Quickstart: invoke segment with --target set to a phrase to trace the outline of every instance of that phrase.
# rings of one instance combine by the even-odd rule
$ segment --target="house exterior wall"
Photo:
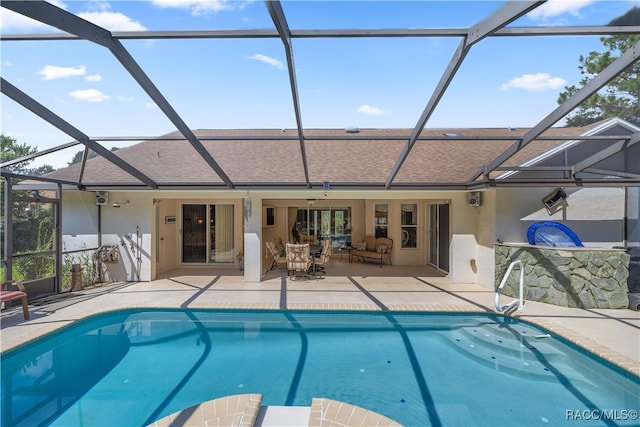
[[[302,192],[253,192],[249,197],[245,192],[233,191],[200,192],[142,191],[117,192],[109,190],[109,204],[99,207],[95,206],[95,193],[66,189],[63,201],[63,241],[66,248],[94,248],[98,246],[98,210],[100,210],[101,244],[118,246],[119,263],[106,265],[111,280],[144,281],[155,279],[156,275],[180,267],[180,225],[181,205],[185,203],[233,203],[235,207],[235,246],[239,252],[243,248],[245,279],[249,281],[260,281],[267,262],[264,256],[264,241],[274,237],[288,238],[287,221],[288,207],[295,206],[304,210],[309,193]],[[477,208],[467,207],[466,192],[394,192],[391,198],[379,198],[380,195],[390,196],[388,192],[357,193],[333,191],[329,199],[315,194],[314,208],[326,206],[350,207],[352,216],[352,240],[356,241],[367,235],[374,235],[374,210],[376,204],[387,204],[389,211],[388,234],[395,241],[391,259],[395,265],[426,265],[428,254],[427,203],[453,200],[450,222],[452,228],[450,253],[451,263],[450,273],[454,279],[463,282],[475,282],[477,273],[473,271],[470,260],[477,258],[476,236]],[[400,243],[400,211],[402,203],[416,203],[418,208],[418,248],[402,249]],[[272,226],[264,227],[262,206],[275,207],[276,223]],[[251,212],[245,216],[245,200],[251,200]],[[121,208],[113,208],[112,203],[120,202]],[[167,222],[167,217],[175,217],[175,223]]]
[[[152,201],[150,193],[140,192],[135,193],[129,192],[114,193],[110,192],[108,205],[96,206],[95,192],[64,191],[62,201],[62,235],[63,252],[69,252],[81,249],[97,249],[99,245],[116,245],[118,254],[118,262],[106,264],[107,275],[111,280],[142,281],[150,280],[151,226],[151,211]],[[121,208],[115,208],[111,205],[116,201],[121,203]],[[78,255],[70,254],[69,256],[75,257]],[[124,205],[125,200],[131,201]],[[99,224],[101,232],[99,236]]]
[[[496,221],[497,199],[497,190],[483,191],[483,202],[481,207],[477,208],[477,219],[478,223],[477,228],[477,238],[478,240],[476,264],[477,264],[476,282],[485,286],[491,287],[495,276],[494,245],[496,239],[497,219]]]
[[[63,218],[61,228],[63,235],[62,243],[63,245],[63,252],[70,252],[90,248],[97,248],[99,244],[98,239],[98,208],[95,204],[95,196],[94,192],[64,191],[62,197]]]
[[[166,218],[178,218],[180,206],[178,200],[168,199],[163,199],[155,204],[157,211],[157,222],[153,228],[158,231],[157,241],[154,240],[154,252],[157,252],[158,256],[153,257],[152,264],[155,263],[153,270],[158,274],[177,268],[179,264],[179,260],[175,255],[175,248],[179,248],[179,231],[180,226],[177,222],[173,223],[168,222]]]
[[[478,264],[478,243],[477,236],[479,217],[480,213],[487,209],[485,204],[479,207],[469,206],[467,192],[451,193],[451,217],[450,224],[451,228],[450,263],[451,267],[450,276],[454,283],[477,283],[478,279],[478,269],[482,270],[488,266]]]
[[[244,275],[247,281],[259,282],[268,262],[264,255],[264,241],[279,236],[286,242],[288,234],[287,226],[288,206],[306,209],[308,198],[315,198],[314,208],[326,206],[350,207],[353,221],[352,240],[357,241],[366,235],[374,235],[375,204],[388,204],[388,236],[393,239],[392,261],[394,265],[428,265],[429,252],[428,207],[430,203],[450,203],[450,266],[449,275],[453,283],[476,283],[489,287],[493,286],[495,272],[494,243],[498,241],[510,243],[525,243],[527,228],[534,222],[548,220],[560,221],[574,230],[588,247],[608,247],[624,245],[624,189],[566,188],[568,196],[566,207],[553,215],[548,214],[540,200],[554,188],[500,188],[483,191],[481,207],[469,206],[466,191],[416,191],[396,192],[374,191],[370,192],[332,191],[326,199],[322,193],[279,191],[249,192],[243,191],[149,191],[109,192],[109,204],[100,208],[102,233],[100,243],[117,245],[121,262],[108,265],[109,275],[113,280],[141,281],[152,280],[159,274],[180,267],[180,216],[182,203],[234,203],[235,248],[243,252]],[[63,193],[63,245],[65,251],[97,247],[98,213],[94,193],[74,190]],[[416,203],[418,207],[418,249],[402,249],[400,243],[400,212],[402,203]],[[266,226],[263,221],[264,205],[275,209],[275,225]],[[122,205],[119,209],[111,207],[116,200]],[[176,223],[167,222],[167,217],[175,217]]]
[[[148,281],[154,279],[158,274],[180,266],[180,207],[182,203],[234,203],[234,247],[242,248],[244,243],[242,198],[224,193],[215,196],[209,193],[204,197],[204,192],[165,192],[137,191],[123,192],[109,191],[109,201],[106,205],[98,207],[95,203],[95,193],[67,189],[63,192],[62,215],[63,251],[71,251],[81,249],[95,249],[100,245],[116,245],[119,256],[118,263],[105,264],[108,278],[112,280],[135,281]],[[98,241],[98,220],[100,216],[101,242]],[[176,217],[176,223],[167,223],[166,217]],[[116,201],[120,203],[121,208],[115,208],[111,205]],[[258,221],[257,234],[261,232]]]
[[[118,264],[107,264],[110,277],[115,280],[140,281],[147,281],[151,279],[150,270],[150,263],[152,228],[152,195],[148,193],[141,193],[123,192],[121,193],[110,193],[109,205],[101,206],[102,244],[108,244],[117,245],[120,255]],[[116,201],[122,204],[120,208],[113,208],[112,203]],[[131,202],[124,205],[127,200]]]
[[[539,221],[553,221],[560,222],[572,229],[581,240],[586,247],[598,247],[609,248],[616,246],[623,245],[624,237],[624,218],[625,212],[624,189],[620,188],[566,188],[567,198],[565,207],[560,209],[551,216],[541,202],[544,197],[555,189],[554,188],[529,188],[525,189],[507,188],[497,189],[496,210],[496,237],[499,241],[509,243],[527,243],[527,228],[532,224]]]

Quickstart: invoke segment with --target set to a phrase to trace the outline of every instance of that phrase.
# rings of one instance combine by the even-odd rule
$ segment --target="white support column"
[[[260,282],[262,266],[261,263],[262,217],[262,199],[254,195],[249,195],[244,198],[243,209],[244,231],[244,279],[248,282]]]

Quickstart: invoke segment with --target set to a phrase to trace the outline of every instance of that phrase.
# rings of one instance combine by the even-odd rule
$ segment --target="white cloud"
[[[595,1],[593,0],[550,0],[529,13],[527,16],[535,20],[543,20],[566,14],[570,14],[575,16],[579,15],[581,9],[589,5]]]
[[[90,82],[97,82],[102,80],[102,76],[98,74],[93,75],[85,76],[85,79]]]
[[[261,54],[256,54],[248,57],[246,58],[250,59],[260,61],[275,67],[277,68],[284,69],[284,65],[281,61],[271,57]]]
[[[146,104],[145,102],[145,107],[150,110],[159,109],[155,103],[151,102],[147,102]]]
[[[357,108],[357,112],[367,115],[379,116],[385,114],[386,112],[380,108],[368,105],[364,104],[366,105],[362,105]]]
[[[175,8],[191,10],[192,15],[201,15],[212,12],[214,13],[224,11],[243,9],[249,2],[243,1],[217,0],[151,0],[151,3],[162,8]]]
[[[563,88],[567,81],[559,77],[553,77],[547,73],[537,73],[535,74],[526,74],[512,79],[500,86],[500,90],[507,90],[514,88],[524,89],[530,91],[542,91]]]
[[[86,66],[70,67],[62,67],[50,65],[46,65],[37,73],[43,75],[44,80],[51,80],[76,76],[80,76],[86,74]]]
[[[26,31],[57,30],[47,25],[5,8],[0,8],[0,26],[4,32],[9,31]],[[62,9],[66,9],[66,5],[62,2],[57,0],[51,0],[48,2]]]
[[[29,31],[50,29],[51,27],[40,22],[24,16],[4,8],[0,8],[0,22],[3,32],[12,31]]]
[[[143,31],[147,28],[137,21],[132,20],[130,17],[118,12],[111,12],[102,10],[104,11],[87,12],[83,12],[76,14],[80,17],[99,26],[111,31]]]
[[[110,99],[110,97],[95,89],[89,89],[85,90],[78,90],[74,91],[68,94],[77,100],[91,102],[101,102]]]
[[[117,97],[116,95],[116,100],[120,101],[129,102],[134,100],[134,98],[133,97],[129,97],[118,95]]]
[[[8,67],[12,67],[13,65],[14,64],[9,61],[6,60],[2,61],[2,66]]]

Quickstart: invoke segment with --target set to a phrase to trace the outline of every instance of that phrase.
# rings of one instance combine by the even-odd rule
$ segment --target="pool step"
[[[568,356],[556,348],[553,344],[553,338],[545,334],[533,335],[530,331],[526,331],[530,336],[521,335],[521,340],[514,340],[513,332],[502,330],[470,327],[472,328],[461,328],[447,335],[450,343],[473,359],[493,369],[543,380],[556,381],[557,377],[553,370],[562,365],[568,366],[570,361]],[[588,378],[573,369],[561,369],[572,380],[591,384]]]

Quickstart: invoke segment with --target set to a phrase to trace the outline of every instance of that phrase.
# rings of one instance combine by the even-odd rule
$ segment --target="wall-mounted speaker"
[[[108,204],[109,195],[108,192],[104,191],[97,191],[96,194],[96,205],[99,206],[103,206],[107,204]]]
[[[482,193],[480,192],[469,192],[468,195],[468,205],[471,206],[481,206],[482,202]]]
[[[567,195],[563,188],[556,188],[553,192],[547,195],[542,201],[544,205],[548,210],[552,210],[557,207],[564,203],[567,198]]]

